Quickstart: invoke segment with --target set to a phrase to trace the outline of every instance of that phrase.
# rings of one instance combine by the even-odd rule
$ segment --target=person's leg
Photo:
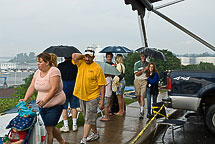
[[[68,110],[67,112],[69,100],[70,99],[69,92],[69,88],[68,90],[69,86],[67,81],[63,81],[63,90],[66,96],[66,100],[63,106],[63,108],[62,115],[64,124],[62,128],[60,128],[60,131],[65,132],[69,132],[68,117]]]
[[[118,113],[121,114],[123,114],[124,110],[123,100],[123,96],[121,95],[117,95],[119,105],[119,109]]]
[[[137,100],[138,102],[141,107],[141,97],[140,88],[139,81],[138,80],[134,80],[135,96],[136,94]]]
[[[84,124],[84,133],[83,138],[87,138],[91,129],[92,126],[89,124]]]
[[[58,128],[54,127],[53,130],[53,137],[57,139],[57,141],[61,144],[65,144],[65,142],[61,135],[60,130],[59,132]]]
[[[77,120],[77,111],[74,107],[72,110],[72,118]],[[76,122],[74,123],[73,124],[73,125],[77,125],[77,122]],[[74,122],[74,121],[73,120],[73,122]]]
[[[94,99],[90,101],[86,102],[86,114],[85,119],[84,132],[84,136],[88,136],[87,139],[87,141],[91,141],[96,140],[99,138],[99,135],[97,131],[96,125],[97,113],[97,109],[99,102],[100,101],[96,98],[97,99]],[[92,128],[92,132],[94,132],[89,136],[88,137],[91,128]]]
[[[124,115],[124,110],[125,112],[124,106],[123,93],[124,95],[125,81],[123,80],[121,80],[119,84],[119,87],[116,93],[117,95],[119,105],[119,109],[118,113],[115,114],[121,116]]]
[[[109,109],[110,102],[110,98],[109,97],[105,97],[105,103],[104,104],[105,108],[104,109],[105,117],[101,118],[101,121],[108,121],[109,119],[109,111],[110,107]]]
[[[67,109],[63,109],[62,114],[62,115],[64,122],[64,126],[68,126],[68,113]]]
[[[73,108],[72,111],[72,117],[73,125],[72,129],[73,131],[77,131],[78,130],[77,123],[77,110]]]
[[[140,117],[143,118],[144,114],[144,110],[145,100],[144,100],[146,93],[147,80],[140,80],[140,95],[141,93],[140,99],[141,103],[140,101]]]
[[[147,88],[146,94],[147,96],[147,103],[148,115],[151,115],[151,99],[150,88]]]
[[[156,104],[157,102],[157,98],[158,94],[153,94],[153,104]]]
[[[53,134],[54,126],[47,126],[45,127],[48,135],[48,143],[46,144],[53,144],[53,138],[54,138]]]
[[[92,125],[91,127],[94,134],[95,134],[99,133],[97,132],[97,128],[96,125]]]

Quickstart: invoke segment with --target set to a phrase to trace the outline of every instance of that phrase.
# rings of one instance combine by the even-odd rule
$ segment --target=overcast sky
[[[71,45],[76,47],[82,51],[88,46],[93,45],[98,45],[102,47],[110,45],[122,45],[134,50],[142,46],[141,38],[138,20],[136,11],[132,11],[130,5],[125,5],[123,0],[0,0],[0,56],[15,56],[19,53],[25,53],[34,52],[37,54],[50,46],[57,45]],[[213,45],[215,45],[215,8],[214,10],[215,0],[184,0],[186,1],[158,10],[193,32]],[[146,13],[145,18],[149,47],[156,47],[160,49],[167,49],[177,54],[210,52],[208,53],[215,53],[208,48],[173,26],[155,14],[153,13]],[[155,4],[155,6],[168,2],[170,0],[164,0]]]

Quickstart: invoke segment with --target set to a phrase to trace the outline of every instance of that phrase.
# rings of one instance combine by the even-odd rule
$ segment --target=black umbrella
[[[123,46],[108,46],[106,47],[98,53],[106,53],[110,52],[115,53],[129,53],[133,51]]]
[[[156,59],[160,59],[164,61],[167,61],[164,54],[160,51],[159,51],[156,49],[155,48],[141,47],[141,48],[136,49],[138,50],[134,50],[138,52],[143,52],[145,55],[153,57]]]
[[[75,53],[81,53],[78,49],[72,46],[65,46],[59,45],[61,46],[52,46],[44,50],[44,52],[53,53],[57,55],[59,57],[72,57],[72,54]]]

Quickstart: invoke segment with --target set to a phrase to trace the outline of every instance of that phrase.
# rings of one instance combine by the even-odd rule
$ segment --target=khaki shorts
[[[134,80],[135,94],[137,96],[144,96],[145,97],[146,92],[147,80],[146,79],[144,80],[135,80],[137,79]]]
[[[87,101],[79,100],[80,104],[80,106],[85,122],[85,124],[94,125],[96,125],[97,115],[97,110],[99,102],[99,99],[97,98],[89,101]]]

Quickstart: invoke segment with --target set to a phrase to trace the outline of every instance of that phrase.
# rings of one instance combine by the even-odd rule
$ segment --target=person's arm
[[[22,139],[20,140],[15,142],[11,142],[11,144],[21,144],[25,141]]]
[[[102,86],[98,86],[100,87],[101,99],[99,103],[100,107],[99,106],[100,110],[103,110],[104,108],[104,104],[105,90],[105,85],[100,85]]]
[[[146,66],[143,70],[135,72],[136,77],[137,76],[140,76],[142,73],[148,70],[148,66]]]
[[[72,60],[76,63],[78,63],[79,60],[84,58],[84,55],[83,55],[79,53],[73,53],[72,56]]]
[[[19,102],[21,101],[25,101],[25,102],[34,94],[35,90],[34,83],[35,85],[35,79],[36,81],[35,77],[33,77],[30,85],[28,88],[26,93],[24,99],[20,99]]]

